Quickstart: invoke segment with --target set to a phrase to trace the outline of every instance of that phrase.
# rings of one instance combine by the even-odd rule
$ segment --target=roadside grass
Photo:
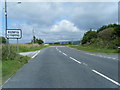
[[[2,45],[2,62],[0,64],[0,68],[1,66],[0,70],[2,70],[1,73],[2,71],[1,78],[2,76],[2,81],[1,82],[2,84],[1,83],[0,85],[5,84],[4,83],[4,82],[18,71],[24,64],[28,63],[28,60],[32,59],[31,58],[26,56],[22,56],[18,54],[17,49],[15,44],[11,44],[10,47],[10,53],[8,56],[8,50],[7,45]],[[34,51],[39,50],[46,47],[47,46],[38,45],[24,44],[19,44],[19,52],[23,52]]]
[[[21,55],[17,56],[17,60],[11,60],[3,61],[2,64],[2,83],[3,83],[14,74],[26,63],[29,62],[27,61],[31,59],[30,58],[25,56],[19,56]]]
[[[120,53],[120,51],[116,49],[110,49],[97,47],[93,46],[89,46],[85,45],[86,46],[80,45],[69,45],[69,47],[74,48],[80,50],[92,52],[96,52],[105,53]]]
[[[44,48],[48,46],[46,46],[35,44],[19,44],[19,52],[26,52],[39,50]],[[16,47],[16,51],[17,49],[16,44],[12,44],[11,46]]]

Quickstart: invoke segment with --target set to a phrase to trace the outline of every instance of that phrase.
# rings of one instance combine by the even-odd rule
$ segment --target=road
[[[118,82],[118,61],[117,59],[107,58],[97,56],[89,54],[83,51],[80,51],[63,46],[54,46],[52,47],[48,47],[44,49],[40,50],[40,52],[36,57],[29,61],[30,62],[26,64],[13,76],[3,85],[3,88],[118,88],[120,85]]]

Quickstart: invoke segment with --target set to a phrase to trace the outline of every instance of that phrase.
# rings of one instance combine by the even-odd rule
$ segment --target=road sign
[[[22,33],[21,29],[7,29],[6,34],[6,38],[11,39],[21,39],[22,37]]]

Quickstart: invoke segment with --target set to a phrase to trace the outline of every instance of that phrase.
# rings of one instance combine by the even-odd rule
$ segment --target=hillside
[[[116,48],[120,46],[120,25],[114,24],[108,24],[110,25],[103,26],[96,31],[89,30],[89,31],[85,33],[83,37],[82,42],[81,44],[84,45],[88,45],[96,47],[104,48],[111,49],[118,49]]]

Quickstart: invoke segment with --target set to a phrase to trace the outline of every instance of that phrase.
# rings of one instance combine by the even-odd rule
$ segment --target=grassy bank
[[[17,72],[24,64],[28,63],[28,60],[32,59],[31,58],[26,56],[22,56],[18,54],[17,53],[16,45],[14,44],[12,44],[10,48],[10,53],[8,56],[8,50],[7,45],[2,45],[2,81],[3,83],[9,78]],[[36,45],[26,44],[19,44],[19,52],[25,52],[39,50],[43,48],[45,48],[45,46]]]
[[[110,49],[102,48],[93,46],[83,45],[85,46],[81,45],[69,45],[69,47],[74,48],[80,50],[94,52],[107,53],[116,53],[120,52],[120,51],[119,51],[116,49]]]
[[[44,48],[48,46],[46,46],[35,44],[19,44],[19,52],[26,52],[39,50]],[[15,45],[17,44],[13,44],[10,46],[15,47],[17,46]],[[16,49],[17,49],[18,48],[16,48]]]
[[[21,68],[24,64],[28,62],[29,59],[30,61],[30,58],[28,57],[26,57],[18,55],[17,57],[16,55],[17,59],[4,61],[2,63],[2,81],[3,83],[10,77],[17,72],[17,70]]]

